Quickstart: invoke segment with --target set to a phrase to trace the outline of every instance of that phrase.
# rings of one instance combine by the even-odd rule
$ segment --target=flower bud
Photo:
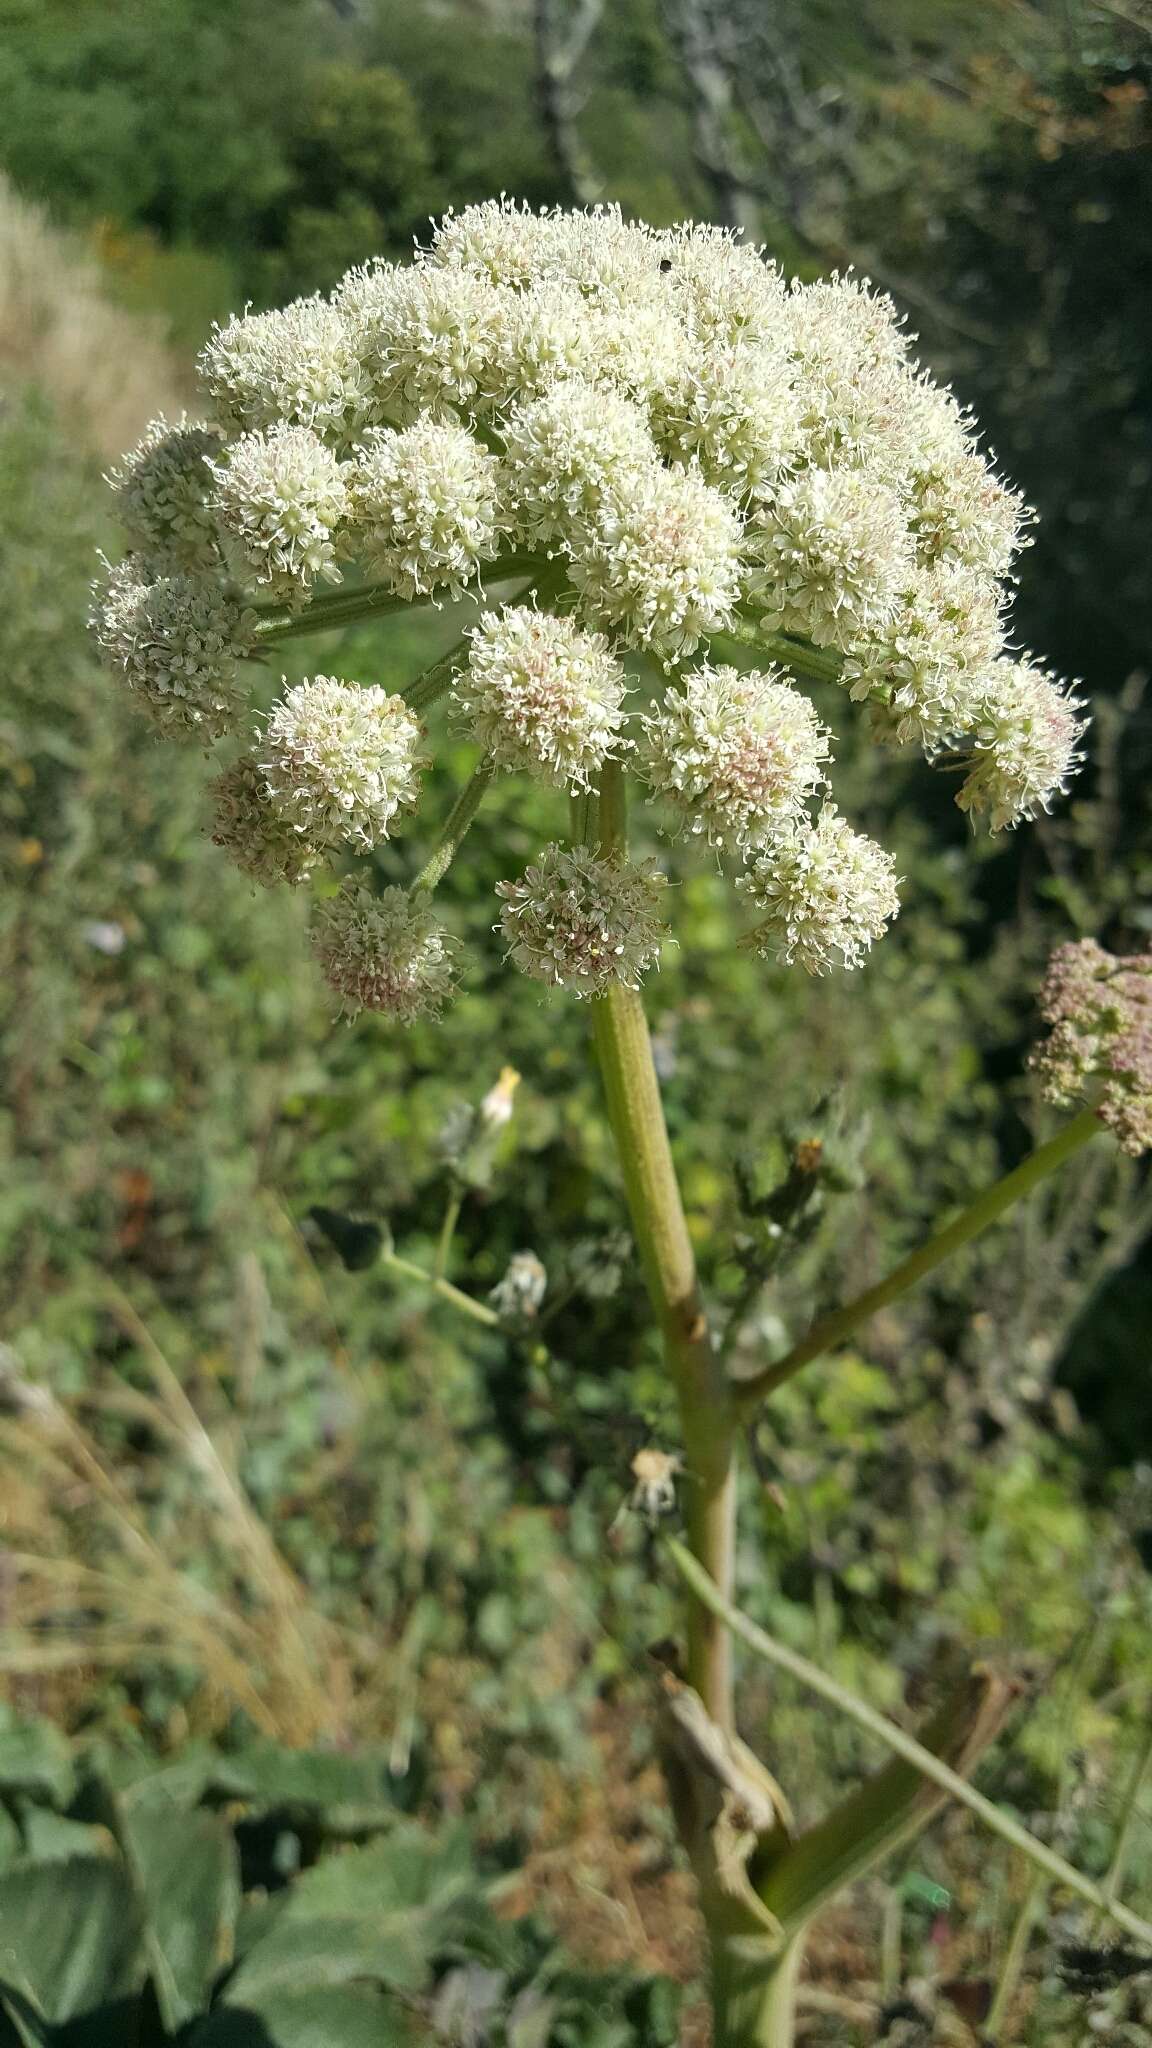
[[[665,882],[652,863],[619,866],[602,860],[582,846],[567,848],[551,843],[517,881],[496,885],[504,906],[500,924],[514,965],[531,977],[581,997],[602,995],[615,983],[634,990],[657,960],[666,932],[659,915],[660,896]]]
[[[321,912],[313,934],[313,946],[327,982],[341,998],[344,1012],[351,1017],[363,1009],[375,1010],[405,1025],[439,1013],[453,986],[452,940],[435,919],[429,900],[393,886],[376,895],[350,882]]]

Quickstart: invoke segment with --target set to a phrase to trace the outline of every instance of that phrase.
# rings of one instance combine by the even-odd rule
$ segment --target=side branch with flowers
[[[1091,1108],[891,1275],[743,1384],[730,1382],[699,1291],[639,988],[666,939],[664,876],[627,850],[627,791],[652,805],[658,823],[714,846],[749,908],[748,947],[813,974],[858,967],[899,910],[892,857],[843,818],[830,792],[834,734],[801,683],[843,687],[876,743],[967,763],[957,803],[996,832],[1046,807],[1076,769],[1084,723],[1078,699],[1039,663],[1012,651],[1006,606],[1029,515],[988,463],[969,416],[919,368],[890,302],[851,278],[789,286],[756,250],[711,227],[651,231],[611,210],[535,213],[501,200],[448,217],[408,266],[377,262],[350,272],[333,293],[218,328],[200,362],[213,419],[156,423],[111,476],[130,550],[97,590],[93,624],[108,665],[161,733],[208,743],[243,741],[215,781],[215,840],[257,884],[296,887],[335,864],[341,885],[316,914],[314,952],[348,1015],[369,1008],[401,1025],[437,1015],[466,966],[437,905],[476,809],[503,775],[525,775],[557,793],[557,836],[496,892],[508,959],[538,984],[589,1002],[604,1093],[652,1308],[681,1408],[688,1554],[712,1591],[687,1600],[685,1665],[662,1678],[669,1783],[712,1940],[717,2043],[788,2044],[804,1929],[828,1893],[926,1820],[936,1801],[905,1757],[800,1837],[781,1792],[735,1731],[730,1655],[737,1450],[750,1413],[779,1384],[999,1215],[1106,1123],[1133,1150],[1152,1137],[1148,967],[1079,948],[1056,967],[1045,1002],[1054,1033],[1040,1062],[1050,1088],[1067,1099],[1087,1086]],[[399,693],[319,674],[285,689],[252,736],[244,664],[266,665],[281,642],[452,597],[477,610],[460,644]],[[371,888],[348,863],[397,833],[417,806],[440,706],[475,742],[478,766],[409,887]],[[966,1771],[1000,1724],[1005,1701],[978,1683],[924,1737],[944,1772]]]

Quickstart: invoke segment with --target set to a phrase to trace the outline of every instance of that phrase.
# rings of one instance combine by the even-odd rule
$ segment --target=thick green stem
[[[443,593],[420,593],[414,596],[399,596],[387,583],[374,582],[349,591],[339,590],[313,597],[305,609],[296,613],[280,603],[255,605],[257,641],[266,645],[324,630],[329,630],[419,607],[440,604]],[[494,584],[552,569],[546,556],[520,553],[510,555],[487,566],[487,581]]]
[[[713,2048],[794,2048],[796,1992],[803,1955],[803,1939],[801,1935],[773,1954],[765,1947],[757,1953],[738,1938],[730,1943],[714,1942],[712,1964]]]
[[[868,1318],[903,1295],[955,1251],[975,1238],[1095,1136],[1102,1129],[1094,1110],[1086,1109],[1070,1121],[1056,1136],[1030,1154],[1018,1167],[983,1193],[950,1224],[902,1262],[880,1282],[849,1303],[818,1320],[803,1339],[783,1359],[738,1386],[740,1411],[746,1414],[811,1361],[844,1341]]]
[[[679,1403],[685,1459],[685,1510],[689,1544],[713,1583],[731,1589],[734,1542],[736,1420],[733,1401],[708,1328],[666,1125],[644,1007],[637,992],[617,986],[593,1004],[595,1044],[643,1272]],[[689,1603],[687,1677],[714,1720],[726,1729],[733,1725],[729,1631],[695,1599]],[[619,766],[605,769],[595,823],[603,856],[622,857],[625,850],[624,790]]]

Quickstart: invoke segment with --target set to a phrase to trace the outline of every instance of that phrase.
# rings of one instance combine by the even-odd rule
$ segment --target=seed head
[[[407,597],[442,587],[457,596],[476,576],[481,564],[496,554],[501,533],[498,503],[499,462],[463,426],[426,417],[404,430],[372,429],[358,446],[350,478],[351,513],[365,561],[397,592]]]
[[[626,679],[602,634],[581,632],[570,620],[524,607],[485,613],[472,634],[468,664],[455,683],[454,700],[469,719],[472,736],[500,767],[527,773],[552,786],[584,790],[606,759],[620,752]]]
[[[1087,940],[1060,947],[1053,956],[1040,995],[1040,1010],[1050,1029],[1047,1038],[1035,1048],[1029,1063],[1040,1076],[1046,1098],[1062,1107],[1087,1094],[1095,1099],[1099,1115],[1133,1157],[1152,1148],[1152,952],[1131,956],[1113,956],[1093,941]]]
[[[429,899],[392,886],[375,895],[350,881],[321,911],[312,935],[313,947],[329,986],[341,997],[343,1012],[350,1017],[365,1009],[377,1011],[404,1025],[438,1014],[453,987],[452,940],[436,920]]]
[[[161,416],[150,423],[139,443],[109,472],[106,480],[115,492],[126,534],[132,546],[181,571],[207,570],[217,562],[218,551],[212,515],[207,502],[214,483],[209,457],[219,449],[219,432],[184,415],[173,425]]]
[[[613,495],[572,543],[571,573],[582,594],[585,611],[595,622],[615,628],[624,642],[674,661],[693,652],[702,637],[730,623],[740,591],[742,534],[738,515],[729,502],[696,472],[655,468],[639,475],[626,495]]]
[[[504,904],[500,925],[508,945],[508,957],[526,975],[581,997],[602,995],[615,983],[634,989],[658,959],[665,931],[658,912],[664,880],[652,863],[618,866],[600,859],[586,847],[549,844],[518,881],[497,884],[497,892]]]
[[[823,764],[829,757],[829,736],[808,699],[793,688],[779,670],[741,672],[732,667],[704,667],[682,677],[644,721],[641,769],[654,792],[673,801],[690,832],[706,834],[711,844],[756,847],[777,834],[782,824],[798,816],[825,779]]]
[[[788,965],[797,960],[811,975],[824,975],[837,965],[856,969],[899,909],[894,861],[878,844],[851,829],[831,804],[825,804],[815,824],[805,820],[789,827],[755,860],[737,884],[766,915],[744,942],[763,954],[774,954]]]
[[[347,843],[366,850],[387,837],[394,817],[417,802],[421,728],[402,698],[376,686],[359,686],[322,675],[290,688],[268,716],[262,764],[270,797],[280,814],[317,847]]]
[[[269,794],[267,773],[253,755],[244,755],[221,774],[211,786],[215,802],[213,843],[222,848],[240,870],[264,888],[282,884],[295,886],[307,880],[325,850],[313,844],[305,832],[275,805]]]
[[[973,729],[976,739],[975,762],[956,800],[960,808],[974,815],[987,812],[993,833],[1047,808],[1055,795],[1063,790],[1083,757],[1079,743],[1087,727],[1081,700],[1053,673],[1027,662],[1000,658],[988,672]]]
[[[120,674],[134,697],[162,731],[214,740],[234,728],[242,702],[235,667],[252,645],[251,618],[218,580],[179,574],[148,582],[139,580],[136,564],[130,559],[110,572],[104,591],[97,591],[91,625],[104,660]]]
[[[317,578],[340,582],[334,539],[348,509],[344,474],[335,456],[309,427],[279,424],[267,431],[245,434],[213,468],[217,482],[212,507],[219,525],[258,584],[294,606],[302,606]]]

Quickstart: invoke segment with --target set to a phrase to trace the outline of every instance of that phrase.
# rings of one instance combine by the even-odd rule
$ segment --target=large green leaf
[[[0,1706],[0,1793],[24,1794],[62,1808],[68,1805],[74,1791],[75,1773],[71,1749],[65,1737],[49,1721],[19,1718]]]
[[[425,2037],[402,2006],[363,1986],[350,1987],[272,1994],[257,2010],[231,2006],[220,2007],[194,2027],[186,2048],[409,2048]]]
[[[37,2011],[55,2024],[102,2006],[135,1990],[144,1978],[145,1956],[141,1912],[126,1869],[108,1858],[81,1858],[62,1863],[14,1865],[0,1875],[0,1977],[29,1999]]]
[[[224,1816],[207,1811],[183,1812],[150,1806],[138,1809],[121,1805],[118,1828],[143,1909],[150,1970],[164,2024],[172,2032],[204,2010],[212,1982],[232,1959],[234,1930],[240,1899],[238,1856],[230,1826]]]

